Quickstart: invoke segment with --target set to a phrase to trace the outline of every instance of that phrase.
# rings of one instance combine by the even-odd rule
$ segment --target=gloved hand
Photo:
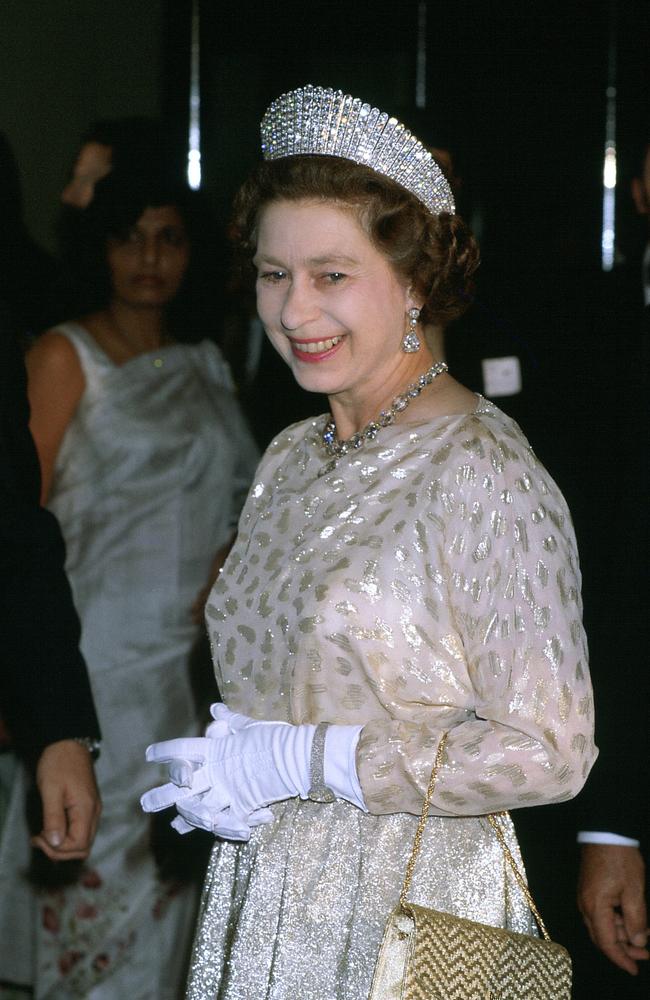
[[[213,806],[211,791],[198,795],[190,795],[177,801],[176,806],[180,813],[170,824],[179,834],[186,834],[197,828],[205,830],[224,839],[240,841],[249,841],[253,827],[273,822],[274,816],[270,809],[260,809],[245,817],[238,816],[231,808],[221,809],[218,804]]]
[[[145,811],[156,811],[175,803],[181,816],[172,823],[180,833],[198,825],[219,835],[237,839],[248,839],[251,827],[272,820],[273,814],[263,806],[299,795],[306,799],[311,784],[310,757],[315,726],[259,721],[232,712],[219,702],[211,707],[214,720],[203,738],[173,740],[151,745],[147,750],[147,760],[170,764],[171,782],[145,794],[140,801]],[[333,726],[328,730],[325,755],[326,779],[328,758],[335,757],[331,770],[333,792],[365,809],[354,765],[354,752],[361,726]]]
[[[236,816],[229,808],[225,809],[213,801],[203,773],[194,781],[196,773],[204,768],[211,748],[205,738],[183,738],[167,742],[174,745],[174,751],[178,756],[167,758],[160,757],[155,750],[163,744],[154,744],[147,748],[146,759],[151,761],[160,760],[168,764],[170,782],[152,789],[141,796],[140,802],[144,812],[157,812],[183,802],[187,807],[187,820],[180,814],[170,824],[180,834],[186,834],[197,828],[201,828],[227,839],[248,841],[252,828],[262,823],[272,821],[274,815],[268,810],[259,810],[254,816]],[[213,723],[208,728],[213,736],[229,734],[230,730],[227,723]],[[205,747],[205,753],[201,754],[200,747]]]
[[[197,826],[227,838],[247,840],[253,826],[272,821],[274,814],[260,806],[302,794],[305,798],[309,787],[309,759],[315,726],[295,726],[281,722],[262,722],[232,713],[222,704],[212,707],[216,720],[208,728],[206,737],[177,739],[154,744],[147,749],[147,761],[169,764],[171,782],[143,794],[141,801],[144,811],[159,811],[175,803],[180,815],[172,824],[181,834]]]

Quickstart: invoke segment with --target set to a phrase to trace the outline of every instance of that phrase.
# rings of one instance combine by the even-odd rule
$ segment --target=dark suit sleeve
[[[595,605],[589,637],[596,716],[596,739],[600,754],[583,791],[576,801],[578,829],[615,833],[645,842],[647,837],[648,813],[646,789],[650,741],[649,699],[647,578],[648,566],[647,493],[640,463],[626,484],[619,503],[612,516],[610,536],[618,553],[618,559],[609,561],[607,578],[601,580],[601,592]]]
[[[47,743],[76,736],[99,737],[99,729],[85,663],[79,650],[80,628],[64,566],[65,549],[58,523],[52,514],[39,505],[40,475],[36,452],[29,430],[25,370],[19,346],[6,332],[0,338],[0,620],[4,664],[0,674],[0,711],[19,752],[34,758]]]
[[[549,842],[561,834],[572,842],[578,830],[609,832],[641,840],[647,837],[648,683],[648,577],[650,570],[648,547],[648,490],[647,349],[650,333],[638,299],[638,270],[632,275],[573,270],[532,276],[541,284],[537,297],[531,285],[521,299],[533,316],[532,335],[536,367],[528,384],[524,381],[522,425],[537,452],[566,497],[576,530],[595,705],[596,741],[600,753],[583,789],[573,802],[539,810],[522,810],[516,819],[531,857],[544,855],[538,871],[547,871]],[[537,384],[531,396],[530,380]]]
[[[584,411],[589,424],[590,440],[584,447],[588,467],[584,479],[588,487],[576,527],[584,575],[585,617],[595,698],[596,742],[601,752],[584,789],[576,801],[577,823],[579,830],[609,832],[648,842],[647,777],[650,723],[648,576],[650,569],[648,538],[648,464],[649,442],[647,411],[648,387],[647,373],[648,315],[637,308],[633,290],[605,285],[608,294],[599,311],[606,317],[610,338],[599,338],[603,359],[596,370],[600,378],[591,387]],[[610,347],[615,335],[616,352]]]

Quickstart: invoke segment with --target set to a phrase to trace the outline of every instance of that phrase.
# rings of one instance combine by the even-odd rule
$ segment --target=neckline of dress
[[[341,456],[334,458],[324,458],[322,454],[322,441],[323,421],[327,422],[330,414],[323,414],[312,420],[310,447],[311,456],[321,467],[318,472],[319,479],[340,469],[343,462],[352,458],[360,460],[369,453],[388,445],[392,442],[397,432],[402,432],[402,436],[411,429],[419,428],[437,424],[444,421],[460,421],[492,412],[495,408],[494,404],[481,394],[476,392],[475,396],[477,401],[474,409],[460,413],[441,414],[431,417],[423,417],[409,421],[398,421],[382,429],[382,435],[369,442],[367,447],[357,452],[352,450]]]
[[[158,356],[165,352],[176,349],[180,346],[179,342],[174,342],[163,345],[153,350],[144,352],[137,354],[121,363],[115,362],[87,328],[81,323],[77,321],[69,321],[69,324],[61,324],[62,326],[69,325],[82,333],[84,339],[113,369],[118,370],[123,369],[145,357],[148,361],[148,365],[152,365],[152,356]]]
[[[474,409],[462,412],[439,414],[434,416],[422,417],[411,419],[405,418],[382,428],[382,433],[376,437],[372,443],[380,445],[385,436],[387,431],[403,430],[409,427],[418,427],[456,418],[463,418],[477,416],[495,410],[495,404],[480,393],[474,392],[476,399],[476,405]],[[324,413],[312,418],[313,427],[322,429],[322,424],[330,419],[330,413]],[[349,450],[348,455],[354,454],[353,450]]]

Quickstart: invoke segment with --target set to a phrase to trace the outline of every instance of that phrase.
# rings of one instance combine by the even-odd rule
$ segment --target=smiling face
[[[372,408],[376,400],[385,399],[388,386],[405,384],[415,364],[420,371],[423,362],[400,351],[408,309],[418,304],[386,258],[371,243],[352,210],[332,202],[276,201],[263,208],[259,219],[256,254],[258,312],[272,344],[289,365],[298,383],[307,390],[319,392],[361,408]]]
[[[134,307],[161,307],[167,305],[177,294],[188,267],[190,248],[186,229],[181,212],[172,205],[146,209],[124,238],[110,237],[107,244],[107,260],[111,277],[113,298]]]

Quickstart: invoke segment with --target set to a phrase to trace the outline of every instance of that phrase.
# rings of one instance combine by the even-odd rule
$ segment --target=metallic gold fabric
[[[575,543],[566,503],[514,423],[483,399],[474,413],[421,422],[400,420],[319,478],[326,459],[320,441],[324,417],[293,426],[278,436],[262,460],[242,516],[237,542],[210,596],[206,612],[218,684],[228,707],[260,719],[364,725],[356,761],[369,815],[344,802],[321,804],[293,800],[274,807],[276,823],[256,829],[248,845],[217,843],[209,869],[194,950],[188,997],[196,1000],[366,1000],[385,923],[395,904],[440,734],[449,729],[447,755],[424,838],[414,903],[524,933],[532,931],[529,911],[482,814],[571,797],[580,788],[594,760],[592,702],[582,625]],[[509,843],[517,857],[516,839],[509,827]]]

